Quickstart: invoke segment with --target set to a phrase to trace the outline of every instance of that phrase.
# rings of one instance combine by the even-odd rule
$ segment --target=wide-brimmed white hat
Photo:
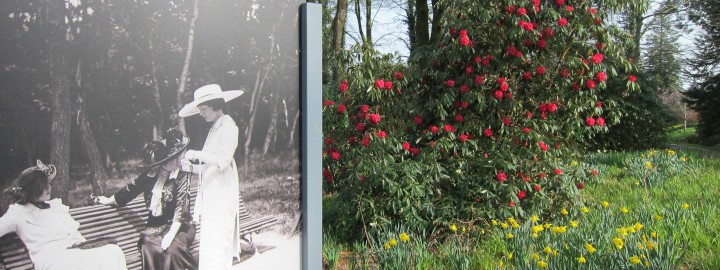
[[[178,115],[181,117],[186,117],[194,115],[199,113],[198,105],[202,103],[210,100],[222,98],[226,102],[238,97],[245,92],[241,90],[233,90],[223,91],[219,85],[215,84],[209,84],[211,85],[206,85],[199,88],[194,92],[194,100],[191,102],[183,106],[183,108],[179,111]]]

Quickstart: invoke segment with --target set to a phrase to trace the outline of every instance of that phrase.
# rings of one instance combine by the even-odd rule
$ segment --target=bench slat
[[[147,210],[143,197],[139,196],[123,207],[116,207],[97,205],[86,206],[70,209],[71,216],[80,223],[79,231],[87,239],[92,239],[103,236],[114,237],[125,254],[128,269],[142,269],[141,255],[137,249],[137,243],[141,231],[144,230],[147,219]],[[15,233],[0,237],[0,270],[30,270],[34,269],[28,253],[24,245]],[[254,233],[279,223],[277,217],[271,216],[254,217],[246,210],[242,197],[239,197],[239,214],[238,218],[241,240],[245,240],[243,236]],[[191,249],[197,255],[199,245],[200,223],[196,227],[196,239],[191,245]],[[193,189],[190,193],[190,202],[193,207],[197,192]],[[190,213],[194,212],[191,206]]]

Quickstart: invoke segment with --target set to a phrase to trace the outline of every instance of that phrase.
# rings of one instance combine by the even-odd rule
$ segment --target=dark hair
[[[205,105],[212,108],[215,111],[221,110],[224,112],[225,112],[226,106],[225,100],[221,98],[216,98],[218,99],[212,99],[199,104],[198,103],[198,107],[204,105]]]
[[[30,168],[22,172],[15,181],[16,185],[10,188],[10,192],[15,202],[19,204],[25,204],[30,203],[42,209],[49,207],[46,203],[37,201],[46,190],[50,188],[50,181],[46,173],[38,169]]]

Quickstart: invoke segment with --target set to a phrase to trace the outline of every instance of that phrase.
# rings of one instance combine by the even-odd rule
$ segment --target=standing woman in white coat
[[[194,92],[194,100],[183,107],[179,113],[180,118],[199,114],[205,121],[213,123],[201,151],[187,150],[182,163],[184,169],[199,175],[197,199],[195,203],[193,220],[202,224],[200,233],[199,252],[199,270],[215,270],[232,269],[233,256],[239,256],[240,248],[237,224],[238,220],[239,181],[236,163],[233,156],[237,147],[239,130],[233,119],[224,113],[226,102],[239,96],[244,92],[240,90],[224,91],[217,84],[212,84],[201,87]]]

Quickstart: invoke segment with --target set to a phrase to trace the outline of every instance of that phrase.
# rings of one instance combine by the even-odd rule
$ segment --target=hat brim
[[[155,167],[175,158],[182,153],[189,147],[189,143],[186,143],[183,147],[169,155],[165,158],[161,160],[155,162],[151,164],[144,164],[139,168],[144,169]]]
[[[183,108],[178,112],[179,117],[188,117],[199,113],[199,109],[196,107],[200,104],[210,100],[222,98],[226,102],[227,102],[238,97],[245,92],[242,90],[229,90],[218,93],[202,97],[191,102],[183,106]]]

